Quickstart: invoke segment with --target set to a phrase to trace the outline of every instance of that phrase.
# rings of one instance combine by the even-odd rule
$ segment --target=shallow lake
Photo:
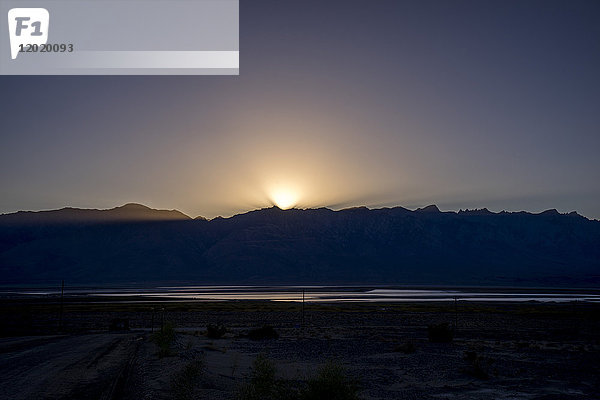
[[[346,286],[157,286],[155,287],[115,288],[73,287],[65,288],[65,296],[96,296],[109,298],[114,297],[133,296],[155,301],[160,299],[171,300],[223,301],[238,300],[304,301],[309,302],[443,302],[456,301],[497,302],[568,302],[573,301],[600,302],[600,291],[596,289],[559,289],[474,287],[462,288],[411,288],[382,286],[372,287]],[[60,295],[60,288],[41,288],[0,288],[0,297],[23,297],[54,296]]]

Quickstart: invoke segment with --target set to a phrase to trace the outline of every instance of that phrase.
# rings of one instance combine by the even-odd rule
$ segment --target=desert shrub
[[[110,331],[128,331],[129,329],[129,321],[128,319],[120,318],[115,318],[110,321],[109,330]]]
[[[280,400],[297,398],[296,393],[286,382],[275,377],[276,372],[276,368],[273,362],[268,359],[263,355],[259,355],[254,361],[252,366],[250,379],[249,383],[241,387],[238,392],[236,398],[239,400]]]
[[[484,365],[484,360],[477,352],[473,351],[466,351],[464,354],[464,359],[469,363],[470,367],[465,371],[469,374],[478,379],[489,379],[489,375],[484,368],[483,363]]]
[[[358,387],[354,381],[347,377],[345,371],[341,365],[333,362],[328,362],[319,369],[317,376],[309,379],[304,386],[300,388],[296,385],[292,385],[290,381],[276,378],[276,369],[274,363],[262,355],[258,355],[253,364],[249,383],[241,387],[238,391],[236,399],[240,400],[358,400]]]
[[[248,334],[248,337],[253,340],[274,339],[279,338],[279,335],[273,327],[266,324],[265,326],[251,330]]]
[[[160,358],[171,355],[171,347],[175,339],[175,333],[174,324],[169,321],[167,321],[163,326],[161,330],[156,332],[153,336],[153,340],[159,348],[158,354]]]
[[[405,354],[410,354],[415,352],[416,348],[413,342],[409,341],[398,345],[394,347],[393,351],[396,352],[401,352]]]
[[[428,336],[430,342],[441,343],[447,343],[452,342],[453,338],[453,331],[450,327],[448,323],[442,323],[440,324],[428,325]]]
[[[195,389],[203,370],[203,362],[199,360],[193,360],[184,366],[182,370],[175,374],[171,382],[171,387],[175,400],[193,400]]]
[[[340,364],[333,362],[329,362],[320,368],[317,376],[308,380],[306,389],[301,393],[301,400],[353,400],[358,399],[358,388],[357,383],[347,377],[344,369]]]
[[[218,339],[224,336],[227,331],[226,327],[222,325],[209,324],[207,327],[206,336],[211,339]]]

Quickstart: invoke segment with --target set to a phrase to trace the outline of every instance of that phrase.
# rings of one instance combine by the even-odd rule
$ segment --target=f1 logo
[[[8,11],[8,22],[10,38],[11,52],[11,59],[16,59],[23,46],[30,45],[39,45],[46,44],[48,39],[49,17],[49,11],[43,8],[13,8]]]

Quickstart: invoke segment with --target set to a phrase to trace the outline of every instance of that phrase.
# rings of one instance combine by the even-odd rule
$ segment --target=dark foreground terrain
[[[70,299],[64,302],[62,328],[60,324],[60,301],[49,299],[3,299],[0,304],[1,331],[0,348],[0,399],[233,399],[247,393],[256,357],[275,367],[278,387],[291,391],[302,390],[326,363],[342,368],[349,382],[357,387],[358,398],[365,399],[600,399],[600,304],[485,304],[459,303],[455,311],[455,304],[306,304],[304,314],[300,303],[251,302],[193,303],[178,302],[164,303],[137,302],[133,299],[117,299],[109,303],[93,300]],[[456,326],[452,342],[430,341],[428,326],[445,322]],[[269,336],[270,330],[253,335],[252,328],[272,326],[279,338],[260,338],[260,333]],[[207,332],[208,323],[216,328]]]

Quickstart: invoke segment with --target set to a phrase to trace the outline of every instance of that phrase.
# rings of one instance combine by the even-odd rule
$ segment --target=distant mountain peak
[[[567,215],[571,217],[584,218],[585,220],[585,217],[580,214],[576,211],[572,211],[567,214]]]
[[[152,210],[151,208],[142,204],[136,203],[126,203],[126,204],[114,208],[109,210],[123,209],[136,210]]]
[[[434,213],[441,213],[441,212],[437,206],[438,205],[433,204],[425,207],[416,209],[415,212]]]
[[[496,214],[486,209],[488,208],[482,208],[480,209],[471,209],[459,210],[458,214],[463,215],[461,214],[472,215],[489,215]]]
[[[163,210],[153,209],[141,204],[133,203],[128,203],[124,205],[109,209],[88,209],[69,207],[65,207],[57,210],[41,211],[20,211],[16,213],[2,215],[4,221],[19,223],[89,223],[127,221],[157,221],[180,220],[187,220],[191,218],[177,210]]]
[[[118,219],[131,220],[175,220],[190,219],[190,217],[177,210],[154,209],[138,203],[128,203],[122,206],[107,210],[103,210],[99,211],[102,212],[113,215]]]
[[[549,209],[542,212],[539,214],[542,215],[548,216],[555,215],[560,215],[560,214],[557,209],[552,208],[554,209]]]
[[[351,207],[342,209],[341,211],[354,212],[359,212],[370,211],[370,209],[368,207],[364,206],[358,206],[354,207]]]

